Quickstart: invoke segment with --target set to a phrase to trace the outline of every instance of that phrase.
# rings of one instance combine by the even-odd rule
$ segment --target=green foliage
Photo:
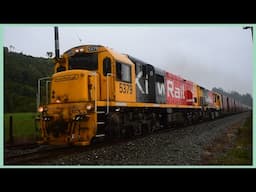
[[[36,98],[37,80],[42,77],[51,76],[53,72],[53,68],[54,64],[52,59],[41,58],[24,55],[21,53],[12,52],[8,52],[8,48],[4,47],[4,109],[5,113],[16,112],[31,112],[36,111]]]
[[[4,115],[4,129],[5,141],[8,142],[9,138],[9,134],[10,123],[9,121],[11,115],[13,119],[13,135],[15,139],[18,138],[31,138],[35,136],[38,132],[36,129],[35,123],[35,119],[36,113],[8,113]]]
[[[235,99],[246,105],[251,106],[252,106],[252,96],[248,93],[242,95],[239,93],[235,91],[231,91],[230,93],[225,91],[221,88],[217,88],[215,87],[211,90],[213,91],[227,96]]]

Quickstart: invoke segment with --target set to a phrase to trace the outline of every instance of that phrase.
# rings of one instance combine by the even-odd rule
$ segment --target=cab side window
[[[107,58],[104,58],[103,63],[103,75],[106,76],[107,76],[108,73],[111,73],[111,59],[109,57],[105,57]]]
[[[131,83],[131,67],[130,65],[119,62],[116,62],[116,77],[118,81],[121,81]]]

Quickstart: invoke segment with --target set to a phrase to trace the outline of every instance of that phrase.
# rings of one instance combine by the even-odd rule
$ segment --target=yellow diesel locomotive
[[[129,55],[118,53],[111,49],[100,45],[83,45],[69,49],[61,57],[59,56],[58,33],[56,26],[55,29],[55,59],[54,74],[49,78],[41,78],[40,80],[47,80],[46,94],[45,102],[41,102],[42,98],[42,94],[39,81],[38,94],[38,110],[40,114],[39,124],[41,136],[40,143],[60,144],[88,145],[95,139],[105,137],[112,138],[127,137],[145,134],[163,128],[181,123],[189,124],[204,118],[208,118],[213,119],[219,116],[224,112],[229,112],[229,110],[223,108],[227,100],[223,101],[223,96],[208,90],[192,82],[170,73],[155,67],[154,66]],[[242,110],[242,105],[238,102],[232,100],[232,106],[235,106],[237,112]]]

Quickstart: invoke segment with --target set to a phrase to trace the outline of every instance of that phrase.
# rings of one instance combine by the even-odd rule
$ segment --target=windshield
[[[75,69],[95,70],[97,70],[98,66],[98,54],[96,53],[77,53],[69,58],[69,68],[70,70]]]

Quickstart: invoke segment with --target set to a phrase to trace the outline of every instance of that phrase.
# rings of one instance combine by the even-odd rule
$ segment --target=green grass
[[[215,163],[217,164],[228,165],[226,164],[233,165],[252,165],[252,116],[250,116],[246,121],[243,126],[238,129],[237,138],[235,141],[235,144],[233,148],[229,150],[223,155],[215,159]]]
[[[11,115],[13,119],[13,135],[14,139],[23,139],[35,137],[38,132],[36,129],[35,124],[35,119],[36,113],[7,113],[5,114],[4,115],[4,129],[5,141],[6,143],[9,139],[9,134],[10,124],[9,120]]]

